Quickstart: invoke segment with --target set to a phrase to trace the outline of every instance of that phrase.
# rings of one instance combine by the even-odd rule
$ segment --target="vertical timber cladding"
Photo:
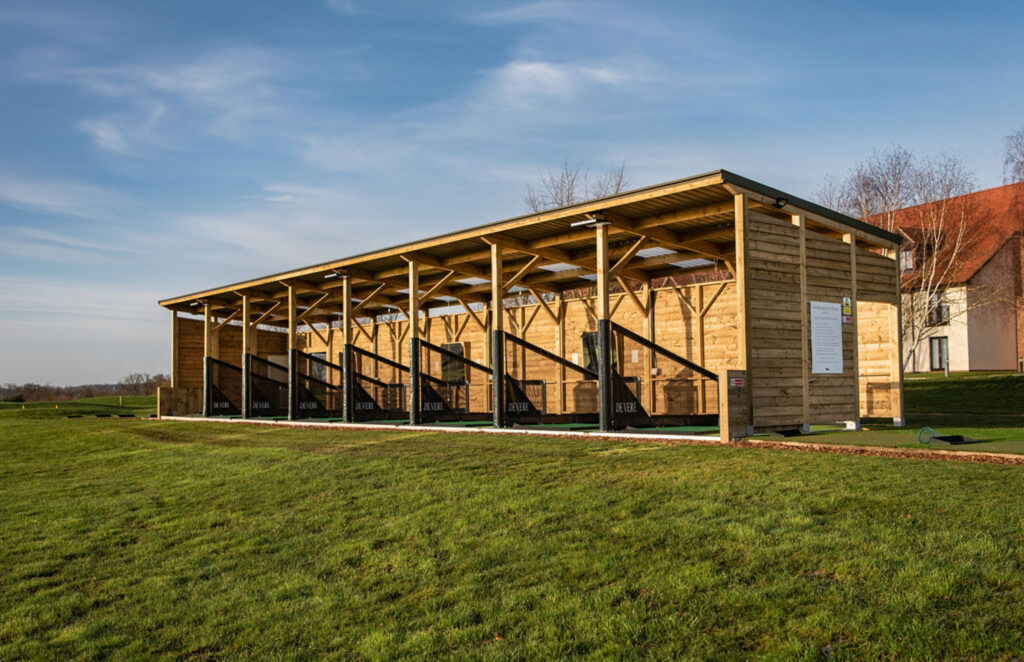
[[[858,321],[860,378],[859,389],[862,416],[901,418],[902,391],[899,364],[894,365],[893,356],[900,357],[900,331],[898,327],[898,317],[894,313],[898,304],[893,274],[895,264],[893,259],[864,249],[858,245],[857,251]]]
[[[654,315],[657,321],[655,342],[718,373],[734,365],[739,339],[736,311],[736,285],[734,281],[721,281],[697,285],[656,287]],[[648,392],[657,394],[653,414],[668,411],[667,397],[678,398],[696,413],[717,413],[718,393],[715,383],[692,375],[686,384],[669,389],[653,389],[652,380],[673,380],[675,376],[662,371],[652,377],[647,371],[644,354],[629,352],[618,358],[620,371],[627,377],[641,377],[645,403]],[[436,345],[452,342],[464,342],[467,358],[485,365],[489,364],[487,332],[477,321],[485,322],[490,311],[475,311],[476,319],[462,311],[423,318],[422,338]],[[558,355],[558,322],[537,304],[515,304],[507,299],[504,323],[505,331]],[[353,345],[374,352],[373,339],[376,335],[376,353],[408,365],[408,321],[396,314],[397,320],[372,322],[363,318],[353,332]],[[564,318],[565,337],[563,358],[584,365],[583,335],[596,330],[595,303],[593,299],[566,298]],[[586,409],[588,403],[596,400],[596,383],[581,382],[576,375],[566,375],[564,407],[553,397],[547,403],[549,413],[568,413]],[[624,293],[611,293],[612,321],[638,333],[643,333],[644,316]],[[298,343],[305,353],[326,352],[333,363],[338,361],[339,342],[329,349],[317,334],[302,331]],[[557,366],[549,362],[542,362],[528,367],[528,378],[558,384],[561,377]],[[471,410],[486,411],[490,405],[483,389],[471,391]],[[506,369],[515,375],[525,353],[516,350],[505,357]],[[470,380],[482,378],[471,370]],[[552,311],[557,311],[556,302],[548,302]],[[702,319],[699,314],[702,305],[707,309]],[[423,366],[438,372],[440,366]],[[703,388],[703,403],[699,393]]]
[[[810,374],[808,388],[810,420],[803,419],[802,347],[799,225],[750,211],[748,257],[749,329],[751,349],[749,369],[753,390],[753,424],[756,429],[855,420],[860,416],[892,416],[892,395],[891,354],[899,343],[891,329],[892,307],[895,303],[892,259],[857,246],[855,250],[857,270],[856,294],[853,289],[850,244],[813,231],[806,231],[806,300],[841,304],[844,297],[856,296],[855,316],[858,324],[842,324],[843,373],[834,375]]]
[[[803,352],[801,344],[800,227],[750,210],[747,230],[748,235],[747,260],[748,321],[750,352],[747,367],[752,389],[753,426],[758,429],[779,426],[797,426],[803,423]],[[825,292],[817,271],[811,268],[809,259],[807,273],[808,298],[814,300],[841,301],[842,294]],[[815,384],[817,376],[812,375],[810,392],[812,413],[816,409],[815,401],[826,393],[840,394],[837,388],[844,376],[828,376],[835,384]],[[849,247],[840,241],[832,240],[836,251],[844,250],[848,275]],[[852,375],[848,380],[850,386],[843,401],[851,403]],[[844,356],[851,346],[852,336],[844,338]],[[849,360],[844,358],[844,370],[849,370]],[[812,254],[809,236],[806,254]],[[849,279],[847,275],[846,284],[848,295]]]
[[[188,389],[203,389],[203,320],[180,317],[178,323],[178,387]],[[242,330],[240,323],[230,322],[213,333],[214,346],[212,355],[225,362],[241,366]],[[266,358],[271,355],[284,355],[287,351],[287,334],[261,329],[257,329],[254,335],[258,338],[255,343],[259,356]]]

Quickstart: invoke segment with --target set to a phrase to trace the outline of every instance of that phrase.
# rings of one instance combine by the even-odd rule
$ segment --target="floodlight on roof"
[[[788,198],[780,197],[775,200],[774,205],[776,208],[781,209],[785,207],[789,202]]]
[[[574,222],[570,224],[570,227],[581,227],[594,228],[606,225],[610,225],[611,221],[604,216],[601,212],[597,212],[589,214],[586,220]]]

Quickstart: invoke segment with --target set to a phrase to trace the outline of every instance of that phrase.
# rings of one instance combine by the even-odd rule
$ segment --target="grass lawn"
[[[1012,659],[1024,649],[1024,474],[1018,467],[716,447],[667,446],[590,440],[384,431],[301,430],[134,420],[39,418],[0,417],[0,659],[137,658],[210,659],[417,658],[542,659],[578,656],[673,659],[844,659],[915,658]]]
[[[907,423],[906,428],[893,428],[890,420],[864,420],[865,430],[856,432],[821,432],[797,439],[817,443],[829,443],[871,446],[935,448],[946,450],[1024,454],[1024,375],[1013,373],[954,373],[947,379],[943,373],[907,375],[904,388]],[[933,444],[925,446],[917,443],[918,433],[924,425],[933,428],[938,434],[947,435],[959,434],[981,442],[954,446]]]
[[[44,418],[74,416],[94,416],[98,414],[109,416],[127,416],[146,417],[157,412],[156,396],[102,396],[63,402],[41,402],[19,403],[0,402],[0,418]]]

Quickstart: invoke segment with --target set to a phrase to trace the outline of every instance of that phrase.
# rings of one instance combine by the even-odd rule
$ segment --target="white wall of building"
[[[953,371],[966,371],[970,369],[969,337],[969,320],[967,304],[967,288],[962,286],[948,288],[945,295],[945,301],[949,307],[949,323],[941,326],[925,327],[921,340],[917,345],[912,347],[905,340],[904,353],[906,372],[931,372],[931,338],[947,337],[949,368]],[[920,296],[916,294],[904,294],[904,325],[911,322],[909,312],[911,304],[910,296]]]
[[[1007,244],[993,256],[971,281],[967,294],[968,299],[971,303],[967,316],[969,339],[969,370],[1016,370],[1017,353],[1016,342],[1016,315],[1013,306],[1013,280],[1007,275],[1013,273],[1014,257],[1011,244]]]

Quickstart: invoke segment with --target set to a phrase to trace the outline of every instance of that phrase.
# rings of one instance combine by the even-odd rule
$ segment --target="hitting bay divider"
[[[568,360],[501,329],[493,332],[492,366],[486,366],[462,355],[462,345],[439,346],[417,337],[410,341],[409,366],[349,343],[338,355],[339,363],[297,350],[290,350],[287,367],[252,354],[242,354],[242,368],[212,357],[206,357],[204,411],[205,416],[240,416],[244,418],[334,419],[346,422],[472,423],[490,420],[494,427],[559,425],[597,425],[602,429],[616,430],[670,426],[718,427],[718,388],[705,388],[706,382],[717,382],[720,377],[702,366],[613,322],[598,322],[597,331],[585,336],[581,362]],[[645,398],[640,391],[646,387],[653,390]]]
[[[504,418],[507,423],[525,425],[569,423],[583,423],[596,424],[598,420],[598,372],[574,363],[505,331],[497,331],[495,335],[495,344],[500,347],[504,366],[495,371],[498,383],[503,383]],[[563,379],[562,375],[572,375],[577,379]],[[553,407],[558,413],[551,413]]]
[[[310,354],[296,350],[297,384],[297,407],[300,418],[339,418],[343,416],[343,391],[342,366]]]
[[[486,421],[492,417],[487,405],[492,373],[491,369],[450,350],[421,339],[416,339],[415,343],[418,348],[420,387],[420,400],[419,419],[424,422],[453,421]]]
[[[267,417],[271,418],[284,417],[288,415],[289,387],[284,367],[252,354],[245,356],[248,364],[248,395],[245,399],[248,405],[248,411],[243,413],[249,417]],[[286,379],[279,379],[277,375],[282,375]]]
[[[403,420],[408,418],[408,400],[410,377],[410,368],[398,362],[351,344],[351,357],[352,420],[362,422],[378,420]]]
[[[609,350],[606,358],[610,374],[611,417],[613,429],[680,425],[685,426],[718,426],[717,413],[710,413],[704,388],[704,380],[718,382],[718,376],[705,368],[613,322],[609,322]],[[640,388],[643,381],[645,363],[642,359],[644,352],[652,352],[656,367],[650,376],[650,383],[653,390],[653,411],[643,408]]]
[[[241,414],[242,398],[242,369],[236,366],[209,356],[205,358],[205,381],[204,416],[236,416]]]

